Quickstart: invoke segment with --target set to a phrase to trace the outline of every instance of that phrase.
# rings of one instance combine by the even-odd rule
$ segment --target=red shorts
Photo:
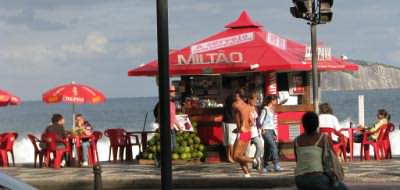
[[[249,141],[251,140],[251,131],[247,131],[249,132],[240,132],[239,136],[239,140],[248,142]]]

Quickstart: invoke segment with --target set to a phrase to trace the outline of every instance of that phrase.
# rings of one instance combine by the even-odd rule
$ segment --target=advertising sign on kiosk
[[[179,87],[180,102],[183,106],[181,111],[189,116],[190,120],[198,124],[198,132],[203,143],[210,145],[223,145],[222,116],[222,109],[225,98],[235,90],[243,87],[248,94],[253,93],[257,94],[260,106],[266,95],[278,95],[280,104],[276,106],[278,130],[278,142],[282,145],[293,142],[294,138],[302,132],[301,118],[305,111],[313,111],[313,104],[311,96],[311,61],[306,58],[307,46],[264,30],[263,26],[253,21],[244,10],[239,18],[225,26],[226,30],[199,41],[182,49],[170,53],[170,76],[180,76]],[[330,50],[325,50],[329,55],[329,59],[318,60],[318,71],[358,71],[358,66],[347,61],[331,56]],[[127,72],[129,76],[156,76],[158,72],[157,61],[152,61]],[[281,155],[290,159],[293,158],[293,151],[284,151],[281,145]]]

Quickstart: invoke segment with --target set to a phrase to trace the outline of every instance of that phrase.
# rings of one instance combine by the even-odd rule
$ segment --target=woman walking
[[[264,142],[264,159],[263,157],[264,165],[264,170],[262,170],[266,173],[271,170],[273,170],[278,173],[281,169],[279,162],[278,149],[275,141],[276,137],[275,129],[276,129],[277,124],[276,124],[274,107],[277,103],[277,97],[274,95],[270,95],[272,96],[267,96],[264,102],[264,105],[261,112],[259,120],[261,125],[262,125],[262,134]],[[272,156],[273,169],[269,167],[268,162],[269,161]]]
[[[253,93],[252,93],[248,101],[250,108],[251,132],[251,139],[250,143],[255,145],[256,149],[255,156],[257,163],[253,164],[253,169],[261,170],[263,166],[261,163],[262,156],[264,151],[263,142],[262,142],[260,137],[261,137],[257,119],[258,119],[258,113],[256,105],[257,101],[257,94]]]

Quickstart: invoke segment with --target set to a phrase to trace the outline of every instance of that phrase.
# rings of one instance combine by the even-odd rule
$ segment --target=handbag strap
[[[268,112],[267,108],[263,107],[261,111],[262,113],[264,110],[265,114],[263,118],[263,119],[262,123],[260,120],[260,125],[262,129],[262,125],[263,126],[265,121],[267,117]]]

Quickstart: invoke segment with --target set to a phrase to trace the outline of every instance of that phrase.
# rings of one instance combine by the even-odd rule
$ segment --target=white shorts
[[[224,145],[226,146],[230,145],[234,145],[237,135],[238,134],[233,132],[237,127],[238,126],[234,123],[223,123],[224,141]]]

